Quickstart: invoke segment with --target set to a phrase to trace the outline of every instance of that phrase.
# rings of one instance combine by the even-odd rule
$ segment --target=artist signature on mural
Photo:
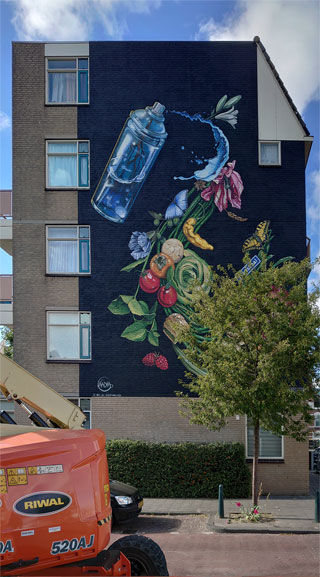
[[[97,387],[101,392],[105,393],[110,391],[114,386],[110,381],[108,377],[100,377],[97,382]]]

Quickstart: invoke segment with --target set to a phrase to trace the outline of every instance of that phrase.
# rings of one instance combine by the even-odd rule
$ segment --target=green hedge
[[[218,498],[218,485],[223,484],[224,496],[228,498],[244,498],[250,495],[250,472],[245,460],[244,446],[239,443],[212,443],[208,444],[184,443],[175,444],[155,443],[127,440],[109,440],[106,445],[110,478],[118,480],[138,487],[144,497],[155,498]]]

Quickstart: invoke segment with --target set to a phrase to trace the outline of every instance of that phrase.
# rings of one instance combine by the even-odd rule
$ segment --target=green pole
[[[224,518],[224,509],[223,492],[223,485],[221,484],[219,484],[219,511],[218,513],[220,518]]]
[[[315,522],[318,523],[320,522],[320,492],[318,489],[315,494]]]

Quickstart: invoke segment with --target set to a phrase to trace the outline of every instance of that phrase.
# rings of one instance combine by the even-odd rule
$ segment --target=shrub
[[[186,442],[177,444],[155,443],[127,440],[109,440],[106,445],[110,478],[118,480],[138,487],[144,497],[155,498],[218,498],[218,484],[223,484],[224,496],[228,498],[244,498],[250,495],[250,472],[245,460],[244,446],[239,443],[219,443],[199,444]]]

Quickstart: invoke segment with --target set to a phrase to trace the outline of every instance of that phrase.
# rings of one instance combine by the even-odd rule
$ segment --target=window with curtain
[[[47,356],[48,360],[91,360],[91,312],[65,311],[51,311],[47,313]]]
[[[282,436],[274,434],[260,427],[259,444],[259,459],[268,458],[283,459]],[[247,421],[247,458],[253,458],[254,448],[254,429],[249,419]]]
[[[259,141],[259,164],[268,166],[281,165],[280,142],[278,141]]]
[[[47,141],[47,177],[46,179],[48,188],[89,188],[89,141],[72,141],[67,140],[63,141]]]
[[[55,225],[46,227],[47,233],[47,274],[90,274],[90,227],[81,225],[67,226],[61,226]]]
[[[89,104],[89,58],[76,58],[46,58],[47,81],[46,98],[46,104]]]

